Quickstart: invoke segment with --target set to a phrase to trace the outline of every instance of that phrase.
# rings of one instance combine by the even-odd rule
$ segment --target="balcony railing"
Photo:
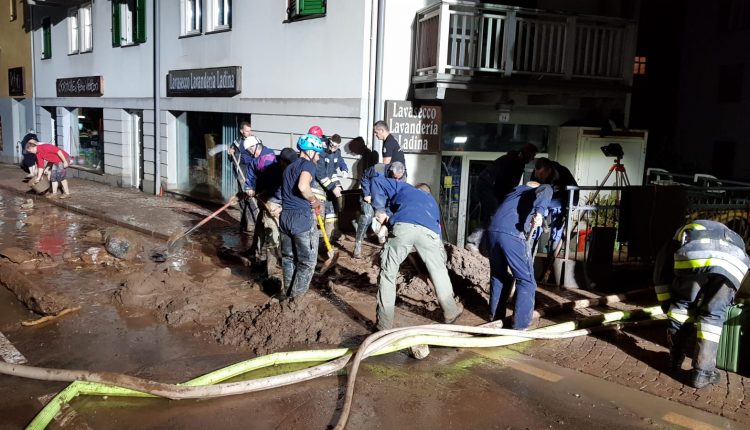
[[[576,78],[614,80],[630,83],[632,79],[636,26],[632,21],[612,18],[568,15],[494,5],[445,0],[418,11],[416,29],[415,76],[438,74],[471,76],[479,72],[494,73],[505,76],[518,75],[548,75],[569,79]]]

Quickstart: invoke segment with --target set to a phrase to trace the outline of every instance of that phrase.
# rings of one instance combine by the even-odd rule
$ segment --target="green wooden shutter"
[[[116,0],[112,0],[112,46],[117,47],[121,46],[121,29],[120,25],[121,21],[120,10],[120,1]]]
[[[146,28],[147,24],[146,13],[146,0],[136,0],[135,21],[134,23],[135,33],[133,36],[136,43],[142,43],[146,42],[147,29]]]
[[[42,25],[43,37],[43,41],[42,58],[47,59],[51,58],[52,54],[51,43],[51,24],[49,18],[44,18]]]
[[[297,0],[299,5],[299,10],[298,15],[303,16],[317,14],[326,14],[326,0]]]

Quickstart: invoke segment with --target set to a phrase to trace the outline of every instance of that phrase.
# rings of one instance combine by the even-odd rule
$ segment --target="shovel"
[[[323,236],[323,238],[327,251],[328,259],[324,261],[319,273],[321,276],[325,273],[337,262],[338,258],[338,254],[332,247],[328,238],[324,223],[322,216],[318,212],[317,217],[318,223]]]
[[[232,197],[226,204],[205,218],[197,224],[188,230],[181,233],[177,232],[171,236],[167,243],[168,245],[168,249],[171,250],[176,242],[185,237],[194,231],[225,210],[229,207],[237,203],[237,197]]]

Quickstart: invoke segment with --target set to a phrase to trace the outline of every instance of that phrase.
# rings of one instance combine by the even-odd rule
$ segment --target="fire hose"
[[[357,371],[362,360],[370,356],[384,354],[417,345],[428,345],[454,347],[498,347],[538,339],[561,339],[587,335],[599,331],[620,329],[627,325],[642,325],[658,321],[664,315],[660,306],[631,311],[617,311],[580,320],[557,324],[534,330],[524,331],[496,328],[436,324],[395,329],[378,332],[365,339],[356,352],[347,348],[276,353],[234,364],[181,384],[168,384],[116,373],[43,368],[0,362],[0,373],[8,375],[40,380],[74,382],[49,402],[26,428],[36,430],[45,428],[66,403],[81,394],[104,396],[161,397],[172,399],[189,399],[218,397],[260,391],[305,381],[334,373],[344,368],[351,361],[352,365],[348,382],[345,403],[336,428],[343,429],[350,413]],[[325,362],[308,368],[278,375],[239,382],[225,383],[221,382],[248,372],[270,366],[295,363],[319,363]],[[652,320],[623,323],[618,321],[647,316]]]

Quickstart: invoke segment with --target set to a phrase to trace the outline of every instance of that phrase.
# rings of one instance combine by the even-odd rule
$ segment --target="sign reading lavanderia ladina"
[[[410,101],[396,101],[391,100],[386,101],[385,120],[389,127],[390,132],[399,143],[403,152],[408,153],[440,153],[442,112],[441,106],[416,105]]]
[[[199,69],[175,70],[169,71],[167,78],[167,97],[184,97],[207,96],[221,97],[222,96],[233,96],[241,92],[241,67],[237,66],[225,67]]]

